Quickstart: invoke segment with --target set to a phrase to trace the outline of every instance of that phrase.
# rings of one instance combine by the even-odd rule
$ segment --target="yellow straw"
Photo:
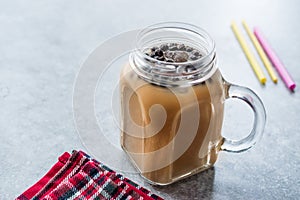
[[[258,41],[255,36],[251,31],[249,27],[245,21],[243,19],[242,23],[251,40],[255,47],[266,68],[270,76],[274,83],[277,83],[277,79],[278,80],[276,76],[272,66],[265,54],[264,51]]]
[[[252,53],[249,48],[246,42],[246,41],[241,34],[241,33],[238,29],[237,24],[236,26],[235,22],[232,22],[231,27],[244,52],[256,75],[259,81],[263,84],[265,84],[266,80],[266,78],[261,69],[257,61]]]

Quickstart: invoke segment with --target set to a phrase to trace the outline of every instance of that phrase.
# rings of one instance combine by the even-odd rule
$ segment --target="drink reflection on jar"
[[[140,32],[137,38],[136,49],[129,57],[129,62],[124,66],[120,76],[121,112],[122,129],[121,134],[121,145],[141,175],[153,184],[165,185],[194,174],[213,166],[221,149],[232,151],[242,151],[249,148],[234,149],[230,146],[226,149],[221,146],[231,142],[222,137],[221,130],[223,121],[224,103],[227,98],[231,97],[229,93],[231,85],[224,80],[218,68],[214,40],[203,30],[190,24],[178,23],[161,23],[149,27]],[[252,130],[249,136],[254,134],[256,140],[259,135],[254,132],[262,132],[263,127],[258,127],[262,130]]]

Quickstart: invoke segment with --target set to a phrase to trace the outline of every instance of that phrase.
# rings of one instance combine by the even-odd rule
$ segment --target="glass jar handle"
[[[249,135],[244,138],[240,140],[230,140],[226,138],[225,137],[221,148],[222,150],[230,152],[242,152],[247,150],[251,148],[261,137],[265,126],[266,118],[266,113],[265,109],[261,100],[253,91],[248,88],[240,86],[229,84],[231,83],[226,83],[226,87],[227,91],[226,99],[232,98],[237,99],[239,99],[245,102],[250,106],[254,113],[254,120],[253,127]]]

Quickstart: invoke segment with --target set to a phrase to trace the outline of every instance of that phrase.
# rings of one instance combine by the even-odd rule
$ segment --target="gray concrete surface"
[[[299,58],[300,40],[300,4],[297,0],[279,1],[264,0],[258,1],[237,1],[233,0],[223,1],[134,1],[59,1],[55,0],[35,1],[1,0],[0,5],[0,157],[0,200],[13,199],[34,183],[49,169],[61,153],[75,149],[82,149],[88,152],[79,139],[73,120],[72,103],[73,84],[81,64],[94,48],[110,37],[121,32],[142,27],[162,21],[180,21],[192,23],[206,29],[216,41],[220,68],[225,78],[232,82],[252,88],[262,99],[266,107],[268,118],[264,135],[260,142],[253,149],[241,154],[220,153],[220,158],[214,168],[169,186],[163,187],[150,186],[135,174],[124,174],[132,179],[168,199],[299,199],[300,191],[300,147],[299,142],[300,100],[299,96],[300,78]],[[242,19],[246,19],[250,25],[260,26],[298,84],[295,93],[290,93],[281,81],[276,85],[269,81],[264,88],[259,84],[229,27],[233,18],[239,23]],[[237,138],[247,134],[251,126],[252,115],[247,106],[229,100],[226,106],[224,133],[227,137]]]

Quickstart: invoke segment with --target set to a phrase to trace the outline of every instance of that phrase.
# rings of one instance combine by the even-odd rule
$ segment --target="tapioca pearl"
[[[200,52],[196,50],[193,50],[192,53],[194,56],[200,56]]]
[[[178,46],[177,44],[177,49],[183,51],[186,49],[185,45],[183,44],[179,44]]]
[[[161,57],[164,55],[164,52],[160,49],[159,48],[155,50],[155,55]]]
[[[176,52],[173,59],[174,59],[175,62],[184,62],[188,61],[188,57],[189,57],[187,53],[185,52]]]
[[[188,52],[192,52],[193,50],[193,48],[189,46],[186,46],[186,51]]]
[[[154,46],[152,48],[151,46],[151,51],[155,52],[158,48],[159,47]]]
[[[177,45],[176,43],[170,43],[169,46],[169,50],[173,51],[178,50]]]
[[[164,51],[168,50],[169,48],[168,44],[161,44],[160,47],[161,50]]]
[[[167,51],[166,53],[165,51],[165,57],[168,59],[172,59],[173,61],[173,55],[174,57],[175,53],[171,51]]]
[[[189,58],[192,60],[196,60],[200,58],[199,56],[191,55]]]

